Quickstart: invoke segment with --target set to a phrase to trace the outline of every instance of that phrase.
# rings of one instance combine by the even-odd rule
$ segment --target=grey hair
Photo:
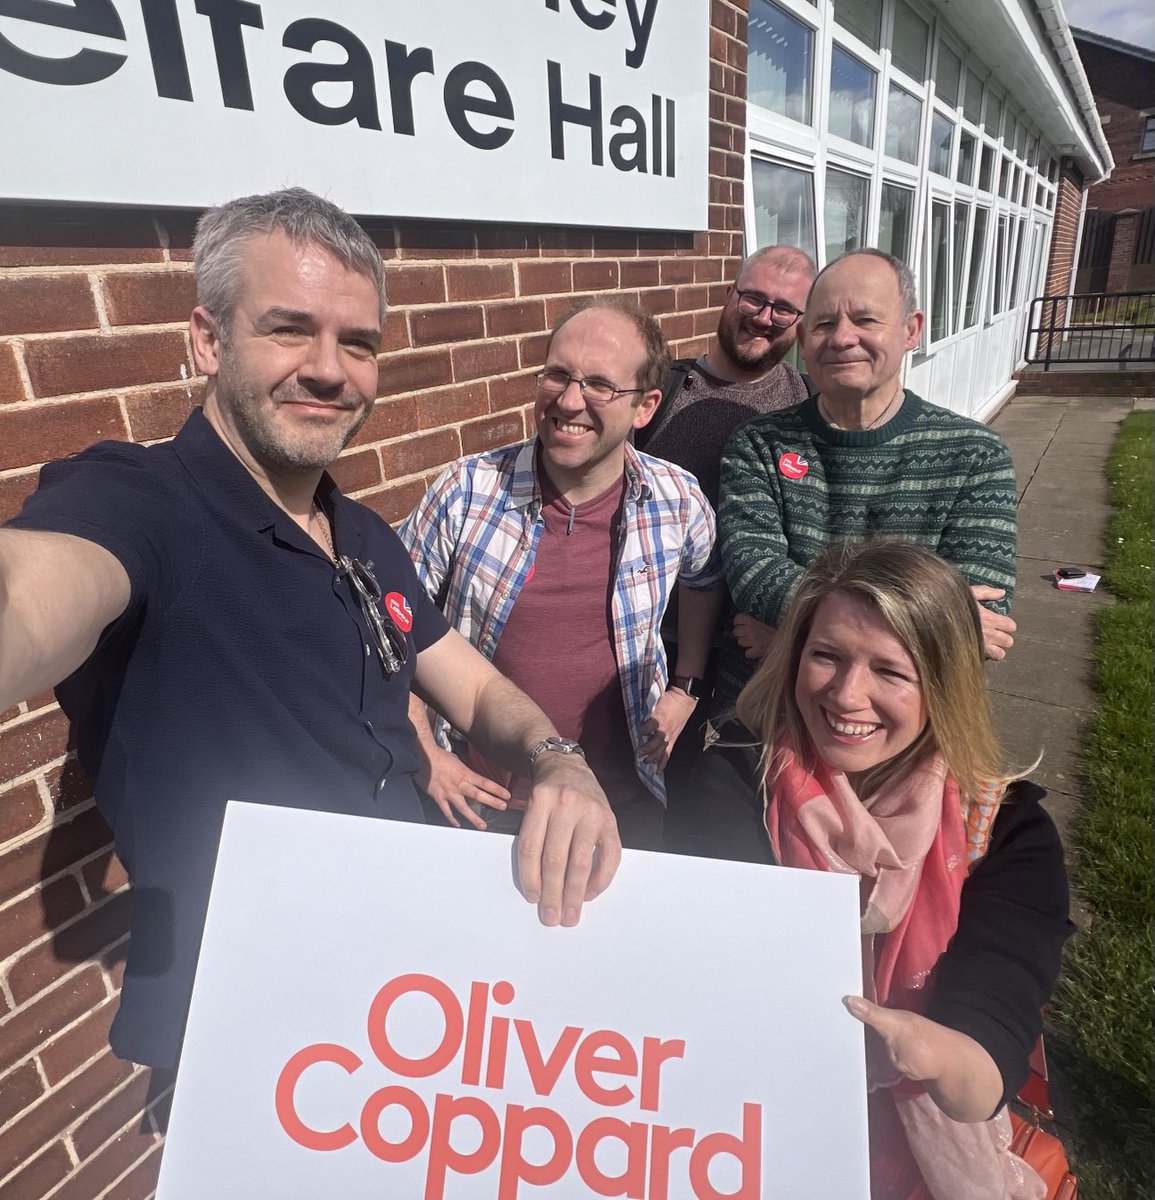
[[[847,251],[829,262],[818,274],[811,285],[811,293],[822,276],[834,266],[854,256],[866,255],[880,259],[887,263],[895,273],[902,303],[902,316],[904,320],[910,318],[919,308],[916,280],[912,271],[904,261],[895,256],[876,248],[865,247]]]
[[[749,269],[761,263],[777,268],[787,274],[801,274],[813,279],[817,270],[816,264],[804,251],[789,245],[780,244],[758,248],[743,260],[735,276],[734,283],[738,284]]]
[[[295,187],[274,192],[241,197],[205,211],[198,222],[192,248],[198,303],[214,315],[224,336],[228,332],[239,296],[241,267],[246,241],[253,236],[280,232],[297,244],[313,244],[325,250],[348,269],[371,280],[379,298],[379,318],[383,323],[387,305],[381,253],[358,223],[335,204],[303,188]]]

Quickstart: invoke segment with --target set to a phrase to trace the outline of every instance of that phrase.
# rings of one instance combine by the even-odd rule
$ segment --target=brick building
[[[844,4],[823,0],[710,0],[702,127],[702,217],[695,228],[635,228],[599,219],[423,219],[358,208],[384,257],[390,298],[377,408],[333,472],[341,486],[392,522],[405,515],[437,468],[458,455],[526,437],[532,396],[527,375],[539,366],[551,323],[576,294],[627,291],[658,315],[677,355],[703,351],[740,256],[757,245],[789,240],[822,261],[855,245],[884,245],[916,267],[929,317],[925,342],[908,368],[909,385],[938,403],[983,418],[1008,395],[1022,351],[1028,299],[1070,275],[1083,188],[1110,170],[1110,158],[1081,80],[1068,29],[1044,0],[1025,6],[992,0],[966,5],[899,0]],[[0,712],[0,1200],[136,1200],[154,1189],[162,1142],[155,1119],[168,1101],[143,1070],[113,1057],[105,1043],[124,959],[129,891],[89,788],[71,753],[69,728],[49,693]],[[141,204],[101,191],[84,200],[85,173],[47,139],[46,169],[62,158],[60,191],[30,194],[14,153],[0,170],[0,521],[17,511],[43,463],[106,437],[149,441],[171,437],[198,398],[185,329],[194,294],[188,252],[197,204]],[[74,98],[82,131],[87,89],[14,78],[11,40],[0,51],[0,100],[9,123]],[[325,191],[326,179],[285,178],[293,144],[252,137],[248,152],[270,187],[298,181]],[[199,87],[198,66],[155,57],[156,92],[179,106]],[[106,39],[83,60],[73,38],[58,60],[28,53],[21,69],[45,74],[113,58]],[[102,187],[115,188],[120,167],[146,152],[127,135],[117,158],[101,165]],[[545,205],[537,179],[493,180]],[[578,213],[597,196],[572,187],[566,200]],[[174,34],[150,24],[149,39]]]
[[[1115,165],[1109,178],[1092,186],[1087,193],[1075,292],[1117,292],[1155,289],[1155,52],[1081,29],[1073,31]]]

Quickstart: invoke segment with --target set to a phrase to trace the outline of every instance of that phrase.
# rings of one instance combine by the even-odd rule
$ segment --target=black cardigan
[[[1027,1077],[1029,1056],[1042,1028],[1042,1013],[1058,975],[1063,944],[1073,928],[1069,920],[1068,888],[1062,846],[1052,820],[1040,804],[1047,792],[1031,782],[1013,783],[995,818],[988,849],[963,885],[957,931],[932,972],[926,1017],[973,1037],[991,1056],[1003,1077],[1004,1101],[1013,1098]],[[668,848],[678,852],[748,862],[773,862],[756,786],[758,748],[747,746],[713,747],[702,754],[688,780],[672,787],[667,823]]]

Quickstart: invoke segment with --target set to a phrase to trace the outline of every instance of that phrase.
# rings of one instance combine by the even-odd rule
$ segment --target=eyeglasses
[[[578,378],[558,369],[544,369],[535,375],[539,390],[544,394],[556,397],[562,395],[572,382],[577,384],[584,400],[590,404],[598,406],[609,404],[619,395],[641,393],[647,390],[643,388],[619,388],[604,380],[590,377]]]
[[[773,325],[779,328],[789,328],[803,315],[802,311],[782,300],[769,300],[757,292],[745,291],[738,291],[737,309],[743,316],[761,316],[768,308],[770,312],[770,319]]]
[[[348,579],[352,590],[372,633],[377,653],[387,677],[399,673],[407,662],[408,652],[407,641],[386,608],[381,603],[383,593],[372,571],[372,562],[363,563],[343,555],[336,559],[337,574]]]

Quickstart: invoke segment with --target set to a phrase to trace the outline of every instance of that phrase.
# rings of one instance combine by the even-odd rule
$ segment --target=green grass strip
[[[1072,1106],[1076,1138],[1069,1147],[1080,1182],[1080,1200],[1130,1200],[1155,1196],[1155,1152],[1152,923],[1155,862],[1153,739],[1153,568],[1155,532],[1155,412],[1136,412],[1122,422],[1107,468],[1112,511],[1106,535],[1104,583],[1120,603],[1099,613],[1095,633],[1097,711],[1086,736],[1082,764],[1087,799],[1077,827],[1072,880],[1090,915],[1089,927],[1072,940],[1050,1015],[1056,1035],[1052,1043],[1074,1094],[1065,1101]]]

